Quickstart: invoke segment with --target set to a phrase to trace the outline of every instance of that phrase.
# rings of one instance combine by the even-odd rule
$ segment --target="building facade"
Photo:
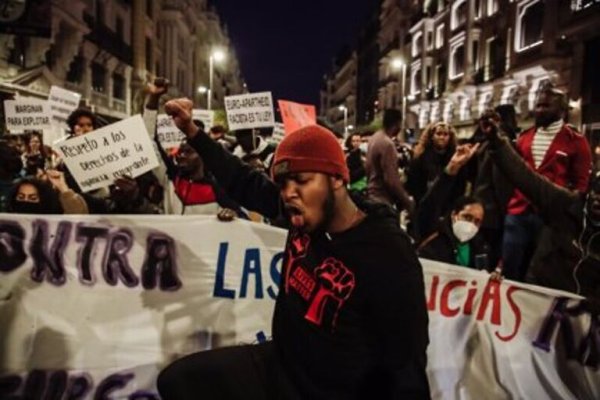
[[[356,51],[345,49],[338,56],[334,63],[334,67],[332,72],[324,78],[323,88],[321,92],[321,99],[320,116],[326,120],[334,129],[339,134],[347,134],[356,127],[357,115],[357,80],[358,60]]]
[[[198,85],[208,85],[208,59],[211,49],[218,46],[227,51],[227,63],[216,67],[213,108],[221,106],[224,94],[242,93],[243,83],[237,61],[226,32],[215,10],[210,10],[205,0],[133,0],[129,1],[117,0],[53,0],[51,8],[51,38],[0,33],[0,96],[4,99],[17,95],[46,98],[53,84],[82,94],[82,106],[87,106],[108,123],[142,111],[146,84],[156,76],[164,76],[171,82],[170,97],[188,97],[194,99],[199,107],[205,106],[197,92]]]
[[[597,75],[600,65],[600,0],[381,0],[379,4],[377,30],[367,29],[373,23],[368,21],[358,40],[358,85],[357,120],[361,125],[371,122],[376,114],[387,108],[405,109],[405,127],[417,133],[431,122],[445,121],[456,126],[461,136],[469,136],[483,110],[502,104],[514,105],[521,127],[532,125],[536,98],[541,87],[550,84],[568,93],[571,106],[568,121],[587,133],[594,143],[600,142],[600,80]],[[375,51],[366,56],[366,48],[374,39],[378,43],[377,100],[367,100],[365,82],[371,82],[373,73],[364,67]],[[335,68],[323,90],[327,96],[336,91]],[[333,103],[321,104],[333,115]],[[344,99],[336,97],[335,102],[341,103]]]
[[[501,104],[514,105],[522,127],[531,125],[537,96],[541,88],[550,83],[567,93],[571,101],[570,122],[582,128],[594,123],[594,118],[589,111],[595,94],[586,87],[598,79],[589,74],[587,83],[583,78],[585,69],[590,70],[590,55],[597,46],[600,15],[595,2],[589,2],[585,8],[582,1],[559,0],[555,1],[533,0],[455,0],[447,1],[424,2],[423,17],[410,27],[409,67],[407,76],[408,108],[416,117],[414,128],[421,129],[429,123],[442,120],[454,124],[462,136],[470,136],[477,119],[485,109]],[[583,119],[582,106],[587,112]]]

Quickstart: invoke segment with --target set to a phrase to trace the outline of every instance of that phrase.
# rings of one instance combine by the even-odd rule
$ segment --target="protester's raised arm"
[[[494,162],[510,182],[514,185],[516,189],[520,190],[531,203],[540,210],[542,215],[551,216],[557,210],[561,210],[572,202],[573,198],[577,197],[577,194],[555,184],[529,168],[523,160],[510,145],[508,141],[505,137],[500,137],[495,129],[488,133],[490,144],[490,154]]]
[[[176,125],[187,137],[189,143],[204,161],[205,168],[215,177],[217,182],[233,200],[249,210],[256,211],[270,218],[276,218],[280,212],[279,188],[265,174],[255,170],[227,151],[193,123],[192,118],[192,102],[187,99],[178,99],[167,102],[164,109],[173,119]]]

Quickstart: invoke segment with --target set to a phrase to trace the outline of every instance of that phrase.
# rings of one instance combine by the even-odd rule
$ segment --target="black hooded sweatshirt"
[[[425,371],[428,340],[428,319],[422,270],[408,236],[400,229],[394,212],[388,206],[369,203],[357,204],[367,215],[360,224],[341,233],[327,234],[323,232],[307,234],[290,229],[287,240],[280,284],[272,325],[273,341],[283,368],[303,399],[429,399],[429,388]],[[200,155],[219,183],[235,201],[270,218],[276,218],[281,209],[278,187],[264,174],[256,171],[225,151],[204,133],[200,133],[188,142]]]

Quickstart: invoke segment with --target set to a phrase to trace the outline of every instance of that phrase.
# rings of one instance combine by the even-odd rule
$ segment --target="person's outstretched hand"
[[[186,98],[180,98],[178,99],[170,100],[165,105],[165,112],[172,117],[175,124],[188,138],[194,137],[198,132],[198,127],[192,122],[192,113],[193,105],[192,101]]]
[[[456,175],[460,170],[473,156],[477,151],[480,145],[479,142],[475,144],[465,144],[457,146],[455,152],[449,162],[446,168],[446,172],[450,175]]]

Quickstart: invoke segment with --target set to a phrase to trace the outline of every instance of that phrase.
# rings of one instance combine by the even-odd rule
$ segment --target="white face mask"
[[[361,153],[366,154],[368,149],[368,143],[366,142],[362,142],[359,146]]]
[[[470,222],[462,220],[458,220],[453,223],[452,228],[454,234],[458,240],[462,243],[468,242],[470,240],[476,235],[478,231],[478,227],[474,224]]]

